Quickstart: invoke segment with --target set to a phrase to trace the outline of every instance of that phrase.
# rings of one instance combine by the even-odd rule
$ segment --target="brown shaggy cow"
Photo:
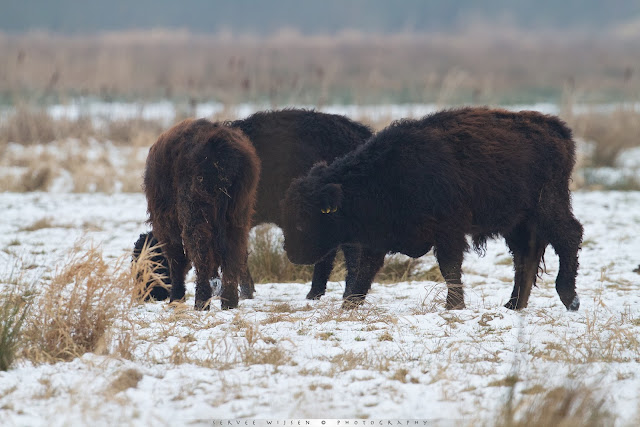
[[[196,269],[195,309],[207,311],[212,294],[210,280],[220,267],[223,273],[221,303],[223,309],[234,308],[238,306],[238,281],[246,282],[247,240],[254,208],[260,169],[260,162],[251,143],[241,131],[207,121],[187,119],[181,122],[161,135],[158,140],[151,148],[147,159],[144,180],[144,188],[148,205],[149,221],[168,261],[172,285],[170,295],[171,301],[184,299],[185,290],[184,280],[191,261]]]
[[[299,109],[285,109],[274,111],[258,112],[247,118],[224,123],[225,125],[242,131],[251,141],[262,164],[262,168],[257,194],[256,211],[253,221],[254,225],[262,223],[273,223],[280,225],[280,202],[292,180],[307,173],[316,162],[323,161],[330,162],[363,144],[372,134],[371,129],[344,116]],[[336,253],[334,249],[315,264],[311,288],[307,296],[308,299],[317,299],[325,293],[327,281],[332,270]],[[347,282],[355,281],[355,270],[358,264],[358,252],[351,247],[343,248],[347,268]],[[246,272],[247,283],[241,285],[241,297],[251,298],[253,293],[253,283],[250,274]],[[156,286],[160,290],[150,295],[157,299],[162,299],[162,287]],[[161,253],[155,253],[154,257],[162,257]]]
[[[433,247],[439,266],[448,286],[446,308],[451,309],[465,308],[461,278],[461,265],[468,246],[465,235],[471,235],[475,249],[482,252],[488,238],[503,235],[513,255],[515,270],[515,286],[506,307],[512,309],[525,308],[547,244],[551,244],[559,257],[560,265],[555,287],[563,304],[570,310],[579,309],[579,299],[575,290],[579,248],[582,240],[582,227],[572,214],[569,181],[574,162],[575,147],[570,130],[559,118],[528,111],[519,113],[483,108],[463,108],[436,113],[417,120],[399,120],[375,135],[366,144],[329,165],[318,164],[305,177],[295,180],[287,191],[283,207],[283,229],[287,254],[293,263],[312,264],[340,245],[355,245],[363,250],[356,281],[345,292],[345,306],[361,303],[387,252],[400,252],[412,257],[421,257]]]

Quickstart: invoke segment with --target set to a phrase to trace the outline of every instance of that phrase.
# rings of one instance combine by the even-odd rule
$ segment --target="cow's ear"
[[[326,161],[322,161],[317,163],[311,168],[309,172],[309,176],[317,176],[328,167]]]
[[[319,201],[320,211],[324,214],[329,214],[337,212],[340,207],[341,207],[342,203],[343,194],[341,185],[333,183],[324,186],[319,193]]]

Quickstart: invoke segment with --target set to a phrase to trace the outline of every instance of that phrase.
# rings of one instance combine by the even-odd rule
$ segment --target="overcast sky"
[[[270,34],[282,28],[294,28],[305,34],[329,34],[348,29],[377,33],[459,31],[470,25],[508,26],[530,29],[576,30],[597,33],[633,20],[640,22],[640,1],[636,0],[519,0],[453,0],[449,1],[415,0],[155,0],[0,0],[0,31],[12,33],[39,30],[73,34],[107,31],[157,28],[173,28],[188,29],[196,33],[214,33],[224,30],[239,34]]]

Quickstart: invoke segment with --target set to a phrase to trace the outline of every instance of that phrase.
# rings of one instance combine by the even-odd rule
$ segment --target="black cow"
[[[488,238],[503,235],[513,255],[515,268],[515,286],[506,307],[512,309],[526,307],[546,246],[551,244],[559,257],[560,267],[556,282],[556,288],[562,302],[570,310],[577,310],[580,302],[574,287],[583,228],[572,214],[569,182],[574,162],[575,145],[568,127],[556,117],[533,112],[513,112],[483,108],[462,108],[435,113],[418,120],[399,120],[375,135],[366,144],[329,165],[317,164],[305,177],[295,180],[287,191],[283,207],[283,230],[288,258],[296,264],[313,264],[340,245],[360,248],[362,252],[357,279],[345,289],[345,306],[362,302],[387,252],[398,252],[418,258],[433,248],[440,268],[448,286],[447,309],[465,308],[461,277],[461,265],[468,246],[465,235],[472,235],[474,249],[481,252]]]

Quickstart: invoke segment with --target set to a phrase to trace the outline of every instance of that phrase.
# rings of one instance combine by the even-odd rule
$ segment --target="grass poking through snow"
[[[55,272],[50,281],[44,281],[38,287],[39,293],[35,299],[39,310],[32,310],[24,319],[22,355],[35,363],[44,362],[66,361],[90,352],[101,354],[107,353],[110,342],[110,327],[118,320],[125,319],[131,304],[130,294],[131,284],[130,272],[119,264],[114,267],[107,263],[98,249],[92,248],[85,252],[76,249],[71,253],[67,262]]]
[[[23,281],[10,278],[7,280],[1,280],[0,282],[12,282],[16,284],[5,285],[10,290],[0,293],[0,371],[5,371],[9,369],[14,361],[22,339],[22,331],[26,317],[29,313],[33,303],[33,290],[27,285]]]

